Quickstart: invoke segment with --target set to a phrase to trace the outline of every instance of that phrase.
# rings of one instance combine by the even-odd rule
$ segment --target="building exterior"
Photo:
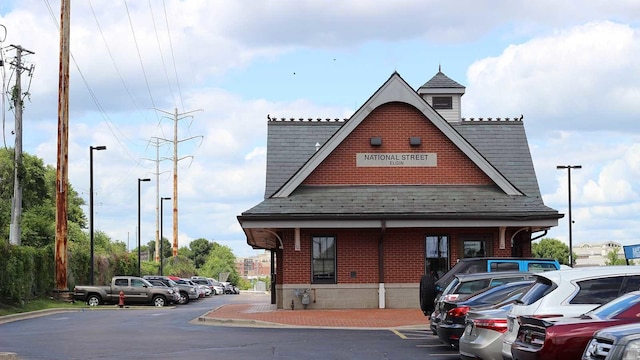
[[[575,256],[575,267],[588,266],[601,266],[606,265],[607,261],[611,261],[608,257],[609,252],[615,251],[621,261],[625,259],[624,249],[622,244],[612,241],[605,242],[600,242],[594,243],[586,242],[578,245],[574,245],[572,249]]]
[[[265,251],[254,256],[243,258],[238,258],[236,262],[236,268],[240,276],[246,279],[255,279],[260,278],[269,277],[271,273],[271,253]]]
[[[348,119],[279,119],[268,116],[267,162],[265,200],[238,216],[249,245],[257,249],[271,249],[274,269],[272,302],[279,308],[302,308],[301,301],[309,300],[308,308],[418,308],[419,281],[424,272],[444,273],[460,258],[486,256],[531,256],[531,240],[543,236],[563,215],[544,205],[540,194],[521,116],[516,118],[461,119],[461,99],[466,88],[439,72],[416,91],[396,72]]]

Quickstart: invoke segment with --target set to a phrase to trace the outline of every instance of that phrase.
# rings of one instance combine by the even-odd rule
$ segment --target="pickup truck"
[[[85,302],[90,306],[97,306],[103,304],[118,304],[120,291],[125,295],[124,304],[152,304],[157,307],[161,307],[167,305],[175,298],[172,289],[161,287],[155,287],[143,278],[130,276],[116,276],[112,278],[110,285],[102,286],[88,286],[78,285],[74,287],[73,297],[75,301],[80,301]]]

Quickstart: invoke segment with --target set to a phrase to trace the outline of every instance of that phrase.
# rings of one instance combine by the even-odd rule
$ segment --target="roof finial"
[[[441,73],[441,65],[439,62],[439,71],[437,72]]]

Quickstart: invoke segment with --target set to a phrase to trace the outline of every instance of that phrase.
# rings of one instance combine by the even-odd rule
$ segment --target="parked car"
[[[625,293],[640,289],[640,266],[597,266],[554,271],[537,274],[537,280],[521,298],[519,302],[513,305],[508,313],[507,330],[504,336],[502,350],[502,358],[507,359],[512,359],[511,348],[520,328],[516,318],[526,315],[541,317],[578,316],[612,300]]]
[[[198,284],[208,286],[210,290],[210,295],[216,295],[223,294],[224,292],[224,287],[216,281],[212,279],[204,277],[195,276],[191,276],[191,281]]]
[[[168,278],[176,283],[180,291],[181,299],[181,304],[186,304],[190,301],[199,299],[201,294],[204,298],[204,291],[200,290],[198,285],[184,279],[174,276],[168,276]]]
[[[73,294],[74,300],[86,302],[90,306],[96,306],[107,303],[116,304],[119,302],[120,291],[123,292],[125,304],[153,304],[154,306],[161,307],[170,303],[175,295],[173,290],[168,288],[159,288],[155,287],[146,280],[142,278],[130,276],[113,276],[110,285],[102,286],[75,285]]]
[[[173,287],[168,285],[162,281],[158,279],[146,279],[149,283],[155,287],[170,289],[172,294],[171,298],[169,300],[170,303],[175,304],[180,302],[180,295],[177,286]]]
[[[533,282],[533,280],[521,281],[506,283],[482,290],[463,300],[444,301],[440,313],[440,319],[437,323],[437,327],[436,331],[440,341],[445,344],[453,347],[458,348],[460,338],[466,326],[466,316],[470,309],[475,308],[482,308],[493,307],[497,304],[501,304],[511,302],[519,298]]]
[[[582,356],[582,360],[623,360],[636,359],[640,358],[640,322],[636,322],[631,324],[613,326],[597,331],[593,336],[591,340],[587,345]]]
[[[420,283],[419,300],[421,309],[426,316],[430,316],[435,308],[435,301],[454,279],[455,275],[460,274],[510,271],[527,272],[540,272],[560,269],[560,265],[557,260],[553,259],[535,258],[512,258],[484,257],[482,258],[468,258],[460,259],[450,270],[443,274],[439,274],[431,272],[423,276]]]
[[[502,346],[504,334],[507,330],[507,315],[511,307],[515,303],[511,302],[491,308],[485,309],[470,310],[466,316],[466,326],[459,340],[459,351],[461,359],[466,360],[478,359],[489,360],[503,360],[502,355]]]
[[[208,280],[213,286],[215,290],[216,295],[218,295],[227,294],[226,289],[224,284],[214,279],[209,278]]]
[[[185,284],[181,284],[175,281],[172,277],[166,276],[156,276],[148,275],[143,277],[148,280],[155,280],[163,282],[166,285],[172,288],[177,292],[179,299],[177,303],[182,304],[187,304],[192,299],[198,299],[198,292],[193,286]]]
[[[526,280],[534,280],[535,277],[533,273],[514,271],[508,272],[491,272],[467,274],[456,274],[452,280],[435,302],[434,310],[430,317],[430,328],[435,336],[437,333],[437,325],[445,315],[446,310],[443,309],[443,304],[448,301],[460,301],[465,299],[475,293],[501,284]]]
[[[543,318],[524,316],[518,317],[519,325],[518,335],[511,348],[512,358],[516,360],[558,359],[569,360],[573,359],[580,360],[586,346],[596,331],[611,326],[632,323],[640,321],[640,291],[635,291],[623,295],[582,315],[575,317]]]

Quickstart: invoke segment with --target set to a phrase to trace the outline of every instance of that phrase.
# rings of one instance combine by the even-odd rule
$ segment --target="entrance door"
[[[449,270],[449,258],[448,249],[449,237],[445,235],[441,235],[439,236],[427,236],[426,241],[425,274],[433,273],[438,278],[444,274],[445,272]]]

